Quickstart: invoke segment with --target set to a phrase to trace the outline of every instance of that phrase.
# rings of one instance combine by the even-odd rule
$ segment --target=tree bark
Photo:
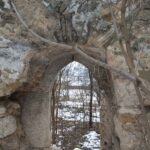
[[[89,69],[89,73],[90,85],[90,97],[89,110],[89,128],[92,128],[93,126],[93,119],[92,115],[93,109],[93,76],[91,72],[90,71]]]

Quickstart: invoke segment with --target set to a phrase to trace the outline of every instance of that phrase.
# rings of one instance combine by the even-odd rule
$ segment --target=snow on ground
[[[51,146],[52,150],[62,150],[56,146],[57,145],[53,145]]]
[[[70,112],[66,112],[60,113],[60,109],[59,112],[59,116],[58,114],[59,118],[63,118],[63,120],[70,121],[75,121],[88,122],[89,121],[89,117],[87,114],[86,116],[82,113],[75,113],[77,114]],[[99,120],[100,116],[99,118],[99,113],[95,114],[97,113],[93,113],[93,122],[100,122],[100,118]]]
[[[72,126],[66,129],[64,130],[71,131],[72,131],[75,127],[76,126]]]
[[[61,102],[60,102],[62,106],[67,107],[71,107],[69,108],[75,107],[79,107],[77,108],[82,107],[83,107],[83,103],[78,101],[63,101]]]
[[[89,102],[90,100],[90,96],[89,91],[84,92],[86,91],[85,90],[77,89],[71,89],[67,90],[62,90],[60,91],[60,95],[63,99],[63,96],[67,96],[67,94],[72,101],[66,101],[67,104],[68,102],[70,106],[71,104],[72,106],[71,102],[77,100],[79,100],[80,103],[83,103],[83,99],[87,101],[85,102]],[[93,93],[93,104],[98,104],[97,99],[97,95],[94,91]],[[63,102],[64,105],[65,103],[66,102]],[[82,100],[81,98],[82,96]]]
[[[98,134],[94,131],[88,131],[90,132],[85,135],[82,137],[86,140],[82,143],[82,148],[85,148],[83,147],[88,148],[92,150],[99,150],[100,148],[100,135]]]
[[[85,122],[83,123],[89,122],[89,110],[90,94],[89,90],[77,89],[71,89],[67,90],[62,88],[61,90],[58,111],[58,118],[63,120],[67,123],[73,122],[78,123]],[[80,132],[84,130],[84,129],[79,130],[79,132],[76,128],[76,125],[72,124],[74,125],[70,127],[68,126],[64,127],[64,129],[56,130],[58,131],[59,139],[57,144],[60,148],[64,143],[62,143],[68,138],[68,133],[74,138],[75,136],[76,143],[71,142],[73,143],[72,148],[70,149],[68,143],[66,143],[65,148],[69,148],[69,150],[98,150],[100,149],[100,135],[95,132],[99,130],[95,128],[92,129],[96,131],[88,131],[88,127],[84,132]],[[76,85],[78,86],[82,85],[85,86],[89,85],[88,73],[86,68],[82,65],[76,62],[72,62],[74,63],[69,64],[65,69],[69,68],[71,70],[65,72],[66,76],[64,75],[63,81],[68,81],[65,83],[70,83],[68,84],[72,86]],[[97,101],[97,96],[95,92],[93,94],[93,105],[92,118],[94,123],[96,124],[101,121],[100,120],[100,109],[99,105]],[[66,133],[67,135],[66,137],[65,135],[61,133]],[[69,143],[71,139],[67,139],[68,140]]]
[[[90,98],[90,92],[89,91],[85,92],[85,90],[80,90],[82,89],[76,90],[71,89],[70,91],[69,89],[69,94],[70,98],[74,98],[78,99],[80,97],[81,99],[81,94],[83,98],[88,100],[89,102]],[[97,96],[95,92],[93,92],[93,103],[97,103]]]
[[[61,107],[59,107],[58,112],[58,117],[64,119],[62,120],[71,121],[75,121],[88,122],[89,120],[89,111],[87,106],[85,106],[84,112],[83,110],[81,111],[77,110],[81,108],[82,110],[83,106],[83,103],[79,102],[68,101],[64,101],[60,103],[61,105]],[[92,113],[93,118],[93,122],[100,122],[100,114],[99,107],[97,106],[98,108],[95,109],[97,110]]]
[[[82,149],[76,148],[73,150],[80,150]]]
[[[99,150],[100,148],[100,135],[94,131],[90,131],[85,135],[83,137],[84,140],[81,144],[80,142],[81,148],[74,148],[74,150],[84,150],[82,149],[87,148],[91,150]]]

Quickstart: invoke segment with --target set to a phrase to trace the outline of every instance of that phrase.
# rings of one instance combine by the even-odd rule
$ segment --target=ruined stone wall
[[[143,125],[141,108],[139,104],[139,102],[133,83],[128,80],[123,78],[123,77],[116,75],[118,74],[113,73],[112,75],[114,86],[116,100],[115,104],[116,112],[114,117],[115,131],[119,139],[120,143],[120,149],[123,150],[130,149],[128,150],[138,149],[136,150],[146,149],[143,131]],[[119,45],[116,42],[116,45],[112,46],[111,45],[108,49],[107,57],[108,56],[107,60],[110,65],[121,69],[128,72],[128,68],[125,62],[125,60],[120,51]]]
[[[23,133],[20,122],[20,117],[21,109],[20,105],[16,102],[9,99],[2,99],[1,97],[0,108],[0,149],[5,150],[15,150],[20,149],[20,137],[23,136]]]
[[[86,59],[80,56],[73,51],[64,49],[57,46],[50,46],[36,38],[22,25],[8,2],[3,0],[3,3],[0,3],[0,85],[0,149],[5,150],[51,150],[51,138],[50,99],[51,89],[54,80],[59,70],[69,63],[75,60],[90,68],[98,82],[101,90],[104,90],[104,96],[101,101],[101,115],[102,119],[101,126],[102,150],[145,150],[145,146],[142,128],[142,123],[141,112],[133,83],[114,73],[109,72],[92,64]],[[14,2],[23,18],[30,28],[42,36],[53,41],[63,42],[71,44],[75,42],[86,43],[86,45],[95,46],[99,48],[104,57],[101,60],[106,62],[110,65],[128,72],[128,68],[122,55],[118,44],[114,43],[108,47],[108,51],[101,50],[100,39],[104,33],[109,30],[110,26],[109,22],[110,18],[108,10],[103,8],[99,0],[92,0],[83,2],[75,0],[69,1],[67,0],[63,1],[59,0],[55,1],[25,0],[15,0]],[[140,76],[149,72],[150,60],[149,36],[145,36],[150,30],[142,28],[137,31],[135,29],[135,35],[140,41],[133,41],[133,49],[136,49],[135,57],[141,59],[143,68],[137,65],[135,69],[140,70]],[[145,107],[150,121],[150,103],[146,95],[143,95],[145,102]],[[88,54],[95,58],[100,59],[99,53],[86,51]],[[141,42],[141,36],[145,38],[144,42]],[[149,80],[149,73],[145,79]]]

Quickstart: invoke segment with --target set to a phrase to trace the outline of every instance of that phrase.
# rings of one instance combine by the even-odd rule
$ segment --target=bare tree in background
[[[52,126],[52,143],[55,144],[56,144],[57,127],[58,113],[58,105],[60,98],[60,93],[62,81],[61,83],[62,73],[62,71],[60,71],[60,72],[57,79],[55,81],[53,85],[52,91],[52,95],[51,100],[52,98],[51,105],[51,110]]]
[[[93,76],[90,70],[89,71],[90,86],[90,96],[89,109],[89,128],[92,128],[93,126],[92,116],[92,112],[93,108],[92,110],[93,106]]]

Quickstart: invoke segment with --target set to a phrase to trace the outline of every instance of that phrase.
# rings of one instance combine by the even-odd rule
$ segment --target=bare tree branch
[[[90,56],[89,56],[86,54],[81,50],[77,47],[77,44],[74,48],[74,49],[78,54],[82,56],[86,59],[90,61],[90,62],[98,65],[105,68],[106,69],[107,69],[116,73],[123,76],[128,79],[132,81],[136,81],[137,80],[136,77],[135,77],[131,74],[124,71],[122,71],[111,66],[99,60],[97,60],[93,58]]]
[[[114,24],[116,33],[118,37],[119,43],[124,56],[130,72],[131,72],[132,75],[136,77],[137,80],[138,78],[137,74],[135,70],[135,66],[133,60],[134,57],[133,56],[131,48],[131,43],[129,33],[129,31],[127,27],[126,18],[126,13],[128,0],[122,0],[121,13],[121,19],[122,27],[121,29],[123,37],[120,37],[116,21],[115,17],[110,5],[110,0],[107,0],[110,9]],[[136,83],[138,82],[133,82],[135,88],[136,94],[138,98],[140,105],[143,118],[144,118],[143,123],[141,126],[141,128],[142,128],[145,140],[145,145],[147,149],[148,150],[150,150],[149,146],[150,144],[150,127],[147,116],[146,111],[144,107],[144,103],[142,95],[141,96],[140,86],[144,86],[143,81],[142,83],[140,79],[140,84]],[[125,43],[125,48],[124,46]]]
[[[40,40],[44,42],[49,44],[50,45],[55,47],[56,46],[72,51],[74,48],[73,46],[61,43],[54,42],[48,39],[46,39],[42,37],[36,33],[31,29],[29,27],[25,22],[20,14],[17,9],[15,5],[12,1],[12,0],[11,1],[11,3],[14,10],[18,18],[25,28],[34,36]],[[94,63],[98,64],[103,67],[107,69],[117,73],[134,82],[135,81],[138,79],[140,81],[142,80],[138,77],[136,77],[129,73],[124,72],[113,67],[99,60],[97,60],[91,57],[92,60],[90,60]],[[104,61],[105,59],[104,55],[103,54],[100,50],[99,48],[90,47],[80,46],[78,46],[82,49],[84,49],[91,52],[91,53],[95,53],[95,52],[100,54],[100,59]],[[118,40],[120,38],[120,34],[118,29],[117,26],[116,21],[114,15],[112,15],[113,21],[115,25],[115,30],[118,36]],[[90,56],[89,56],[83,52],[81,51],[77,51],[77,50],[76,48],[76,52],[81,55],[87,58],[88,60]],[[111,37],[108,35],[112,35],[113,34],[113,30],[109,32],[112,34],[107,34],[106,32],[106,38],[103,38],[106,40],[107,37]],[[110,8],[111,14],[113,14],[111,7]],[[103,41],[102,37],[99,42],[103,42]],[[141,83],[142,87],[146,87],[142,84]],[[110,2],[110,0],[107,0],[107,2]],[[83,55],[84,54],[86,55]]]

